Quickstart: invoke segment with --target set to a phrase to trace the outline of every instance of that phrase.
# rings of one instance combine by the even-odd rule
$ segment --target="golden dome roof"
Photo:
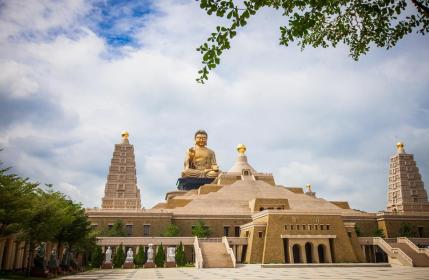
[[[240,155],[244,155],[244,154],[246,151],[246,146],[243,144],[239,144],[237,147],[237,151],[238,151]]]
[[[123,131],[122,131],[121,135],[123,139],[128,139],[129,135],[129,132],[125,130]]]

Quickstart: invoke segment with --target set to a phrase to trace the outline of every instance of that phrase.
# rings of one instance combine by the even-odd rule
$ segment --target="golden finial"
[[[405,153],[404,148],[404,143],[402,142],[398,142],[396,145],[397,148],[397,152],[400,153]]]
[[[306,186],[307,190],[307,192],[312,192],[312,188],[311,184],[307,184]]]
[[[124,131],[126,130],[122,131],[121,135],[124,140],[127,140],[129,136],[129,135],[128,131]]]
[[[243,144],[239,144],[237,147],[237,151],[238,151],[240,155],[244,155],[246,151],[246,146]]]

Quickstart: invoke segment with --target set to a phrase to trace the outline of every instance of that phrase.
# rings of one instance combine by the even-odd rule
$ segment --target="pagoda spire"
[[[391,157],[390,162],[388,185],[388,194],[387,211],[394,212],[429,212],[429,204],[426,190],[424,188],[424,184],[413,156],[412,154],[406,154],[404,147],[404,143],[400,142],[396,144],[397,151],[395,155]]]
[[[102,200],[102,208],[107,209],[141,209],[141,204],[140,191],[137,186],[136,167],[134,151],[134,147],[128,141],[129,134],[126,130],[121,133],[122,141],[120,144],[116,144],[113,154],[105,188],[105,194]]]

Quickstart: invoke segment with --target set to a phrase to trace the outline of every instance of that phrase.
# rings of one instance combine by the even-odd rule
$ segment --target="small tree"
[[[163,249],[162,242],[160,246],[158,246],[157,251],[155,258],[155,263],[157,267],[164,267],[165,257],[164,251]]]
[[[134,259],[134,263],[137,267],[141,267],[146,263],[147,259],[145,252],[144,247],[140,245],[138,251],[138,252]]]
[[[122,243],[118,248],[115,255],[113,259],[113,263],[115,268],[121,268],[125,261],[125,256],[124,252],[122,248]]]
[[[123,221],[118,219],[115,222],[110,229],[105,229],[101,234],[101,236],[118,237],[124,237],[128,236],[126,230],[125,230]]]
[[[382,229],[378,229],[378,228],[374,230],[372,235],[374,236],[372,237],[378,237],[385,238],[384,230]]]
[[[201,238],[208,237],[211,235],[211,231],[209,227],[201,220],[199,220],[196,225],[192,228],[192,235]]]
[[[176,224],[170,223],[161,234],[161,236],[166,237],[174,237],[179,236],[180,231],[178,226]]]
[[[400,226],[399,233],[400,237],[416,237],[416,232],[412,226],[412,225],[406,222],[402,222]]]
[[[103,259],[103,254],[102,250],[100,246],[96,246],[94,249],[94,250],[91,257],[91,266],[94,268],[98,268],[102,265]]]
[[[184,266],[186,265],[186,261],[185,254],[182,242],[180,240],[180,243],[176,251],[175,259],[176,261],[177,266]]]
[[[358,238],[359,237],[361,236],[361,231],[359,226],[357,225],[355,225],[355,232]]]

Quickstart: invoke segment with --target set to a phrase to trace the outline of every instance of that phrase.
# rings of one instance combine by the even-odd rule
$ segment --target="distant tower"
[[[105,188],[105,195],[102,199],[102,208],[107,209],[140,209],[141,207],[140,191],[137,186],[136,167],[133,145],[129,144],[128,138],[129,134],[125,130],[122,134],[122,144],[116,144],[113,154]]]
[[[429,204],[426,190],[424,189],[424,185],[418,168],[412,154],[405,153],[404,144],[400,142],[396,145],[397,149],[397,153],[391,157],[390,162],[388,185],[388,196],[387,211],[408,212],[429,212]]]

